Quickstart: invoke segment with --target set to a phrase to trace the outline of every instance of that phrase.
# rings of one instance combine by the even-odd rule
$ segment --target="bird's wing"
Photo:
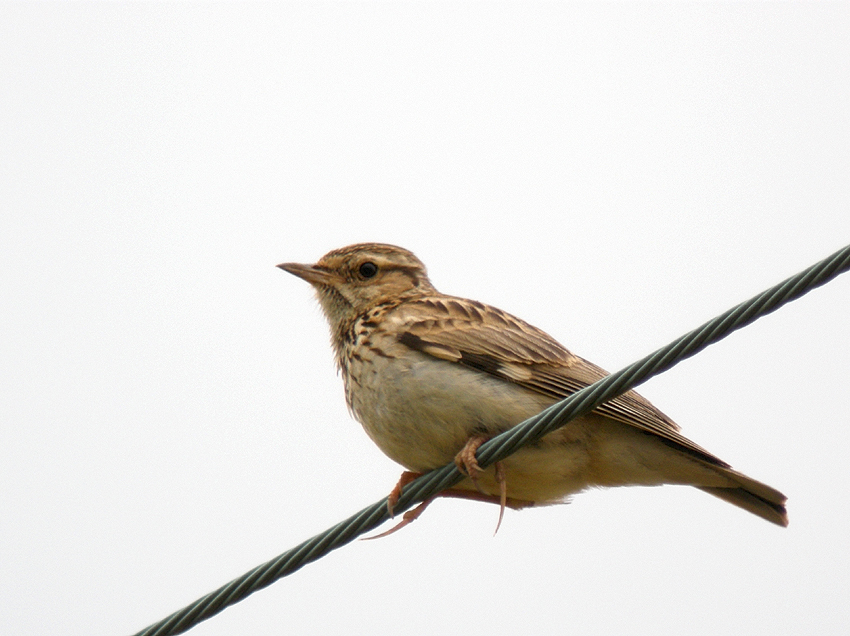
[[[564,398],[608,375],[603,369],[571,353],[545,332],[505,312],[475,301],[450,297],[440,297],[406,302],[403,323],[399,341],[408,347],[441,359],[461,364],[557,400]],[[679,433],[679,426],[636,392],[629,391],[598,407],[595,411],[612,419],[655,435],[678,448],[716,465],[728,467],[725,463]]]

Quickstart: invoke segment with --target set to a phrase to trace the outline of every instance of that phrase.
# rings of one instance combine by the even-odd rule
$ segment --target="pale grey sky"
[[[273,267],[281,261],[313,261],[330,249],[361,240],[393,242],[417,252],[440,290],[494,304],[543,328],[575,352],[612,371],[850,243],[850,9],[847,4],[266,4],[5,4],[0,5],[0,299],[0,406],[0,634],[108,635],[133,633],[386,495],[401,470],[377,450],[347,412],[321,315],[306,284]],[[193,635],[514,633],[545,634],[847,634],[850,575],[847,383],[850,376],[850,277],[845,276],[648,383],[639,390],[684,427],[685,434],[744,472],[787,493],[791,526],[783,530],[690,488],[589,491],[565,506],[509,513],[494,539],[495,507],[441,500],[410,528],[384,540],[349,545],[193,629]]]

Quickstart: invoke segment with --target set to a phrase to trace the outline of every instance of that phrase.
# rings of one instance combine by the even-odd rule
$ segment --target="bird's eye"
[[[360,265],[359,270],[359,274],[364,278],[371,278],[375,276],[378,272],[378,268],[376,264],[372,262],[368,261]]]

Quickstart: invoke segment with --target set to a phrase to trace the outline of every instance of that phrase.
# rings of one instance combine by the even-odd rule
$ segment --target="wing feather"
[[[430,298],[405,303],[403,332],[398,340],[404,345],[437,358],[462,364],[559,401],[608,375],[603,369],[571,353],[545,332],[505,312],[474,301],[450,297]],[[636,392],[630,391],[596,408],[595,412],[659,437],[663,441],[713,464],[724,467],[728,465],[679,433],[679,426]]]

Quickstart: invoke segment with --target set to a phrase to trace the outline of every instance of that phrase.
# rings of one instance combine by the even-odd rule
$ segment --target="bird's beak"
[[[337,277],[332,273],[318,267],[314,265],[297,263],[283,263],[276,266],[283,270],[300,278],[313,285],[326,285],[333,286],[337,281]]]

